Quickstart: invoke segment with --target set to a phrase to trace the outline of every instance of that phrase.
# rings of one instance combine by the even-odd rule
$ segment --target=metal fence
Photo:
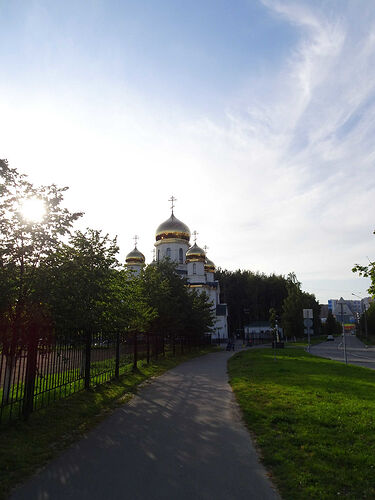
[[[166,338],[160,335],[139,334],[134,333],[105,335],[100,334],[59,338],[31,339],[26,343],[3,342],[0,346],[0,423],[22,417],[27,419],[32,412],[47,406],[52,402],[70,395],[78,391],[89,388],[125,374],[137,366],[137,362],[143,358],[147,363],[152,359],[156,359],[167,351],[175,354],[184,352],[194,346],[210,343],[210,335],[200,339],[188,338]]]

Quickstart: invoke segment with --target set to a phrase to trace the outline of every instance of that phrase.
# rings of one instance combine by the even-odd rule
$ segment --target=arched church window
[[[179,263],[183,264],[181,263],[183,263],[183,251],[181,247],[179,250]]]
[[[169,248],[167,248],[166,253],[166,257],[170,259],[171,257],[171,249]]]
[[[193,267],[193,274],[196,274],[196,265],[194,262]]]
[[[160,249],[158,249],[157,256],[157,260],[159,263],[160,259]]]

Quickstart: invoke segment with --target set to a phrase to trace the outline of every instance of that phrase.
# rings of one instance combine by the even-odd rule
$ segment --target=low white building
[[[272,328],[270,322],[266,321],[254,321],[244,326],[245,340],[271,339],[273,335]],[[280,326],[278,329],[280,338],[283,338],[283,330]]]

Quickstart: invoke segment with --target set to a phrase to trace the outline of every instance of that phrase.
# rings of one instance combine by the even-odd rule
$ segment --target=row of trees
[[[287,277],[273,274],[268,276],[264,274],[238,270],[234,272],[219,269],[216,275],[221,287],[222,301],[228,304],[229,314],[229,329],[232,334],[243,331],[243,326],[250,322],[261,320],[269,320],[271,316],[277,319],[279,324],[283,327],[285,335],[289,337],[302,337],[304,330],[302,309],[313,309],[314,317],[314,332],[320,332],[320,306],[314,295],[304,292],[294,273],[290,273]]]
[[[370,286],[368,289],[369,295],[375,296],[375,261],[370,261],[368,265],[364,266],[364,265],[357,264],[353,267],[352,271],[359,274],[359,276],[366,277],[370,279]],[[366,313],[367,326],[369,334],[375,337],[375,303],[372,303]],[[365,331],[365,319],[363,313],[360,322],[360,327],[362,332]],[[372,232],[375,234],[375,231]]]
[[[182,335],[200,337],[213,326],[213,316],[207,296],[188,289],[176,273],[172,264],[165,262],[157,266],[149,266],[138,278],[125,269],[118,260],[118,248],[116,240],[97,230],[73,231],[74,222],[83,214],[72,212],[63,206],[63,196],[67,188],[59,188],[55,185],[34,187],[25,176],[10,168],[6,160],[0,160],[0,333],[3,346],[7,346],[10,358],[17,344],[28,341],[31,331],[39,338],[54,334],[62,336],[81,335],[86,337],[96,332],[153,332],[175,338]],[[25,200],[39,200],[44,206],[45,213],[39,221],[28,217],[21,207]]]

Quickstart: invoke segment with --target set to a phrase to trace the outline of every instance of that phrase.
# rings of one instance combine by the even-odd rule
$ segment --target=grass
[[[68,397],[77,392],[84,390],[84,378],[83,371],[79,368],[69,369],[53,374],[41,376],[37,375],[35,381],[34,404],[34,409],[39,409],[49,405],[60,399]],[[12,418],[17,418],[21,415],[25,386],[24,382],[12,386],[9,404],[2,409],[1,422],[8,422],[11,413]],[[90,383],[91,387],[107,382],[114,378],[115,368],[115,359],[110,359],[91,363],[91,370]],[[121,376],[132,371],[133,362],[130,356],[122,356],[120,359],[119,372]],[[2,399],[3,389],[0,387],[0,402]]]
[[[29,476],[98,423],[113,410],[127,402],[136,391],[139,384],[152,377],[158,376],[182,362],[197,356],[217,349],[210,347],[206,347],[181,356],[160,358],[148,365],[145,361],[138,362],[138,371],[128,373],[116,380],[97,386],[89,391],[78,392],[67,398],[60,400],[48,407],[33,413],[28,421],[15,421],[0,427],[0,500],[5,499],[11,489]]]
[[[271,472],[275,483],[284,499],[326,499],[341,498],[357,500],[375,498],[375,371],[361,367],[349,366],[313,356],[299,348],[288,348],[277,352],[277,361],[273,361],[273,352],[270,348],[242,352],[230,359],[229,368],[231,383],[242,410],[246,424],[254,436],[261,453],[263,463]]]
[[[310,338],[310,345],[314,345],[318,344],[327,340],[327,335],[318,335],[320,336],[311,335]],[[298,340],[297,342],[291,342],[287,344],[287,345],[295,347],[296,346],[306,346],[308,345],[308,341],[307,334],[306,336],[303,340],[299,339]]]

